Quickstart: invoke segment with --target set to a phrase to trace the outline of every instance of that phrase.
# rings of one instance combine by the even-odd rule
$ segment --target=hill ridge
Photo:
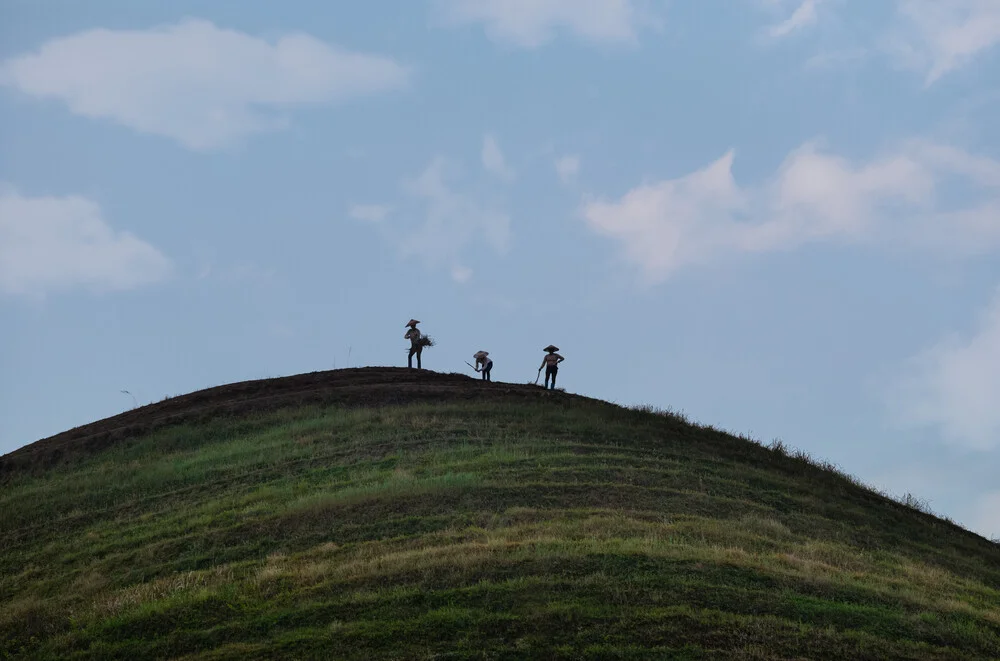
[[[170,426],[209,421],[221,416],[257,415],[305,406],[381,407],[419,403],[534,400],[556,396],[568,400],[630,411],[653,412],[658,410],[648,405],[624,406],[614,402],[557,389],[549,391],[531,383],[489,382],[460,373],[391,366],[365,366],[307,372],[275,377],[265,377],[211,386],[146,404],[51,435],[0,456],[0,484],[20,474],[38,472],[84,458],[120,443]],[[906,502],[875,488],[836,466],[780,444],[776,451],[787,457],[800,460],[816,470],[848,480],[855,486],[901,507],[989,543],[996,542],[914,502]],[[758,440],[707,424],[694,423],[671,411],[660,412],[680,419],[683,424],[764,447]]]
[[[48,468],[80,456],[97,452],[122,441],[166,426],[209,419],[220,415],[229,416],[260,413],[305,405],[382,406],[420,402],[493,399],[499,397],[542,397],[555,395],[614,405],[609,402],[559,390],[547,391],[535,385],[496,381],[488,382],[460,373],[382,366],[368,366],[316,371],[283,376],[252,379],[208,387],[143,405],[42,438],[0,456],[0,481],[22,472]]]

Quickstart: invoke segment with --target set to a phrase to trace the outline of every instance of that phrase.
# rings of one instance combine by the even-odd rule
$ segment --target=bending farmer
[[[475,369],[482,372],[482,379],[486,381],[491,381],[490,373],[493,365],[493,360],[488,357],[488,352],[480,350],[473,356],[476,360]],[[482,369],[480,371],[480,365],[482,365]]]
[[[556,377],[558,370],[558,364],[565,359],[557,353],[558,348],[551,344],[543,350],[549,353],[543,359],[542,364],[539,369],[540,372],[543,366],[546,370],[545,377],[545,387],[549,389],[549,380],[551,376],[551,389],[555,388]]]

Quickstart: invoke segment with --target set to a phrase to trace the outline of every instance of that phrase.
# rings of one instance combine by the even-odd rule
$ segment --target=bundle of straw
[[[419,340],[419,345],[427,347],[434,346],[435,344],[434,340],[430,336],[426,335],[422,335]]]

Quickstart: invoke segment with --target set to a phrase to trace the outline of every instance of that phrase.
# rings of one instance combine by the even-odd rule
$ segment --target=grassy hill
[[[990,659],[1000,658],[1000,546],[950,523],[879,495],[834,470],[798,456],[655,411],[635,410],[526,385],[486,384],[461,376],[369,367],[223,386],[150,405],[43,440],[0,458],[0,658],[83,659]]]

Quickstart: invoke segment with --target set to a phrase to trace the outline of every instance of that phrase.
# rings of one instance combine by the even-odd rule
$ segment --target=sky
[[[345,367],[406,364],[405,323],[413,316],[437,343],[422,355],[425,369],[469,373],[474,351],[490,350],[494,381],[532,382],[547,344],[561,348],[560,388],[626,405],[649,404],[767,443],[777,438],[897,497],[910,492],[933,510],[986,537],[1000,537],[1000,72],[1000,0],[390,0],[367,3],[159,0],[0,0],[0,453],[148,402],[224,383]]]

